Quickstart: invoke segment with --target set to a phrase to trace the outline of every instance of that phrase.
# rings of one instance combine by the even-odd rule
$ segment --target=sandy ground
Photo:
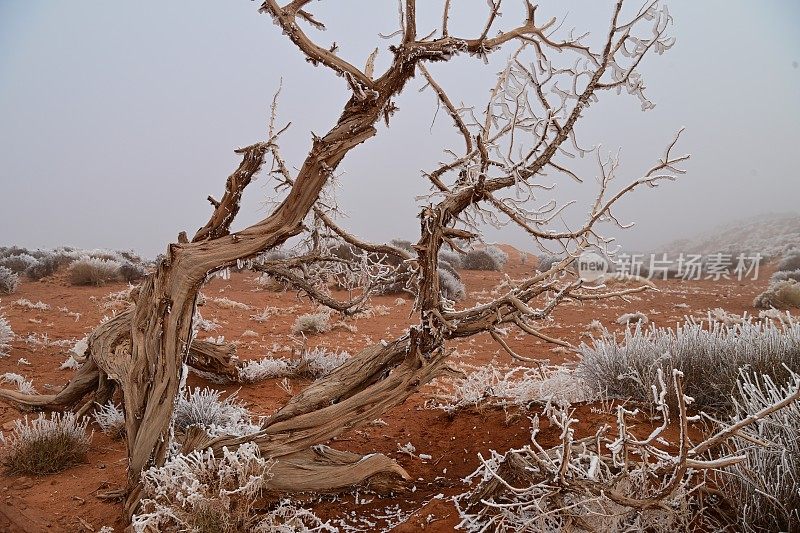
[[[416,481],[413,490],[382,499],[363,492],[309,503],[321,517],[371,531],[404,519],[393,531],[453,531],[459,516],[449,497],[464,491],[462,479],[479,465],[478,454],[521,446],[530,441],[530,419],[537,410],[468,409],[451,416],[440,410],[424,407],[433,390],[430,386],[382,417],[383,422],[348,432],[329,444],[339,448],[363,453],[381,452],[397,460]],[[121,504],[98,500],[97,492],[125,484],[125,441],[112,440],[92,424],[94,431],[88,462],[55,475],[36,477],[0,475],[0,531],[42,531],[65,532],[96,531],[106,524],[122,532]],[[121,283],[99,287],[71,287],[59,275],[39,282],[23,282],[16,294],[0,299],[0,306],[17,335],[9,357],[0,359],[0,373],[15,372],[26,376],[42,394],[58,390],[75,371],[59,369],[74,342],[86,335],[103,317],[112,313],[105,296],[127,287]],[[588,340],[584,333],[593,319],[614,330],[623,330],[615,321],[624,312],[641,311],[659,326],[673,326],[689,314],[701,314],[719,306],[733,313],[758,313],[752,307],[753,297],[765,288],[769,273],[764,271],[758,281],[656,281],[658,289],[623,299],[561,305],[542,331],[575,344]],[[221,330],[200,333],[199,338],[224,335],[226,342],[237,341],[240,359],[256,359],[267,355],[288,356],[303,343],[290,333],[296,316],[315,308],[309,301],[293,293],[258,290],[252,273],[239,273],[226,280],[216,278],[203,289],[208,301],[201,309],[203,317],[220,323]],[[355,332],[342,327],[306,339],[308,347],[321,346],[352,353],[379,340],[397,337],[412,323],[410,299],[391,295],[374,298],[375,316],[349,321]],[[518,366],[487,334],[452,344],[457,350],[452,362],[456,366],[494,364],[500,367]],[[532,269],[512,248],[510,261],[504,273],[461,272],[470,296],[461,306],[489,300],[491,292],[505,276],[520,277]],[[290,397],[277,379],[256,384],[223,386],[229,393],[241,388],[238,395],[255,415],[269,415]],[[511,332],[507,340],[518,354],[559,364],[574,364],[575,356],[536,339]],[[597,427],[612,420],[611,413],[594,405],[581,405],[576,409],[578,437],[592,434]],[[20,415],[13,407],[0,404],[0,424],[6,432]],[[284,310],[265,323],[250,318],[268,306]],[[398,452],[398,446],[411,442],[419,453],[432,456],[429,461]],[[50,310],[32,310],[12,303],[21,298],[50,305]],[[540,442],[555,445],[558,440],[558,432],[544,424]],[[249,305],[248,309],[230,309],[212,299],[226,298]],[[296,393],[309,383],[291,379],[290,388]],[[209,385],[198,376],[190,376],[189,386]]]

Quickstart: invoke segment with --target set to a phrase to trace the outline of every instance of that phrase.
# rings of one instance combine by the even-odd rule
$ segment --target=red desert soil
[[[530,442],[530,420],[537,412],[536,405],[523,412],[496,409],[466,410],[451,416],[439,410],[424,407],[433,389],[428,386],[404,404],[388,412],[379,423],[349,432],[329,443],[336,448],[365,453],[380,452],[396,459],[416,481],[412,490],[381,499],[364,491],[309,503],[319,515],[335,523],[344,518],[361,531],[374,531],[398,522],[392,515],[407,517],[394,531],[453,531],[459,516],[449,497],[464,491],[463,479],[479,465],[478,452],[486,456],[491,449],[501,452]],[[68,532],[97,531],[104,525],[122,532],[121,504],[98,500],[97,492],[125,484],[125,441],[112,440],[92,424],[94,431],[88,462],[55,475],[37,477],[0,475],[0,532]],[[23,282],[17,292],[0,300],[0,304],[16,335],[9,357],[0,359],[0,374],[11,371],[26,376],[42,394],[59,389],[75,371],[59,369],[74,342],[84,337],[111,309],[104,307],[106,295],[127,288],[123,283],[97,287],[72,287],[60,275],[38,282]],[[558,308],[543,331],[576,344],[586,340],[587,324],[596,319],[611,330],[622,331],[616,320],[624,312],[641,311],[659,326],[673,326],[688,314],[701,314],[719,306],[733,313],[753,312],[752,299],[765,288],[770,272],[762,272],[758,280],[655,281],[658,289],[622,299],[583,303],[567,303]],[[217,322],[223,327],[210,333],[200,332],[199,338],[224,335],[226,342],[237,342],[240,359],[255,359],[270,354],[288,356],[303,344],[290,333],[296,315],[311,311],[314,306],[294,293],[258,290],[252,273],[237,273],[227,280],[215,277],[203,290],[208,302],[200,309],[203,317]],[[375,316],[348,321],[358,329],[354,333],[343,327],[307,339],[308,347],[323,346],[352,353],[374,342],[399,336],[412,322],[409,297],[383,296],[374,298]],[[505,246],[511,257],[504,273],[461,271],[469,296],[462,306],[486,301],[505,275],[518,279],[533,268],[515,249]],[[494,364],[500,367],[518,366],[487,334],[452,344],[457,350],[452,362],[456,366]],[[276,379],[256,384],[223,386],[228,393],[241,389],[238,396],[256,416],[271,414],[290,397]],[[558,364],[575,362],[575,356],[531,337],[511,334],[507,340],[516,353]],[[607,406],[581,405],[576,410],[578,438],[588,435],[613,418]],[[0,425],[7,432],[21,415],[12,407],[0,403]],[[263,323],[250,318],[266,307],[287,309]],[[34,310],[13,304],[21,298],[50,305],[49,311]],[[555,446],[559,433],[543,425],[540,442]],[[420,454],[432,456],[427,461],[397,451],[399,446],[410,442]],[[212,298],[226,298],[249,305],[251,309],[227,308]],[[192,374],[189,386],[212,385]],[[291,380],[294,393],[306,386],[308,381]],[[648,431],[648,423],[642,422],[642,431]]]

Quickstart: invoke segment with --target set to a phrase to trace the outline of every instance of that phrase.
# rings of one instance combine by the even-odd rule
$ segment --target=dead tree
[[[299,170],[292,176],[278,153],[279,132],[272,126],[267,140],[237,150],[243,161],[228,178],[221,200],[210,199],[214,213],[190,241],[183,232],[135,294],[134,308],[101,325],[90,337],[87,360],[74,379],[56,396],[29,396],[4,391],[0,397],[27,408],[87,410],[93,401],[107,399],[117,386],[123,395],[129,460],[126,511],[128,518],[137,510],[141,470],[164,463],[170,441],[173,406],[185,374],[185,365],[226,367],[225,357],[193,342],[193,320],[199,289],[210,275],[269,250],[300,234],[310,213],[347,243],[375,253],[395,254],[407,267],[416,286],[419,324],[395,340],[366,348],[329,376],[315,382],[262,424],[262,431],[242,437],[211,437],[194,428],[186,437],[182,449],[231,447],[251,441],[276,462],[274,483],[282,490],[336,490],[364,481],[391,487],[407,474],[397,464],[378,454],[363,460],[352,454],[312,447],[358,425],[375,419],[404,400],[447,368],[446,340],[488,332],[516,357],[502,338],[501,329],[510,326],[547,339],[534,325],[565,299],[586,300],[625,295],[643,288],[611,292],[584,289],[581,280],[557,277],[586,246],[605,243],[595,226],[601,221],[616,221],[610,209],[626,193],[642,185],[654,185],[679,173],[672,143],[664,157],[646,174],[610,195],[616,160],[600,161],[600,190],[584,225],[572,231],[550,231],[547,226],[563,209],[548,201],[537,210],[538,192],[550,189],[541,180],[550,172],[580,180],[561,160],[571,150],[581,152],[574,129],[584,111],[605,92],[624,89],[642,99],[644,108],[649,106],[637,68],[648,52],[668,49],[672,41],[664,35],[671,19],[655,0],[623,19],[623,0],[617,0],[610,9],[610,25],[597,47],[585,43],[587,35],[556,37],[563,32],[555,19],[538,22],[536,8],[526,1],[526,18],[517,28],[495,31],[502,0],[492,0],[486,21],[472,38],[453,37],[448,30],[450,2],[446,2],[440,30],[426,36],[418,36],[415,0],[400,3],[400,27],[393,37],[391,64],[381,76],[374,76],[374,53],[362,69],[315,43],[301,25],[324,28],[306,9],[311,0],[294,0],[281,7],[275,0],[266,0],[261,7],[313,65],[322,65],[345,79],[352,94],[335,125],[325,135],[315,138]],[[385,245],[364,242],[337,226],[326,207],[318,201],[336,169],[350,151],[376,134],[375,122],[388,121],[396,110],[394,99],[419,71],[425,78],[465,139],[463,153],[426,174],[434,189],[421,211],[421,233],[413,254]],[[437,254],[445,243],[458,250],[462,244],[479,238],[481,223],[510,223],[521,226],[535,241],[556,243],[568,254],[548,271],[513,283],[504,295],[485,305],[459,310],[440,295]],[[456,106],[424,66],[463,54],[482,59],[509,42],[519,46],[500,75],[482,118],[473,108]],[[243,191],[270,157],[287,192],[267,218],[239,232],[229,232]],[[272,264],[272,273],[291,279],[291,271]],[[305,292],[334,308],[309,287]]]

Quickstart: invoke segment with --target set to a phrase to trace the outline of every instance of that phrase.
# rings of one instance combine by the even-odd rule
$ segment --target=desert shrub
[[[298,376],[316,379],[329,374],[335,370],[345,362],[351,356],[346,352],[342,352],[338,353],[329,351],[321,347],[316,348],[304,351],[299,361],[293,365],[292,374]]]
[[[559,262],[562,258],[555,255],[546,254],[538,257],[537,268],[536,266],[537,271],[541,272],[545,272],[549,270],[555,264]]]
[[[330,313],[326,311],[322,311],[315,313],[305,314],[298,316],[292,328],[292,334],[315,334],[327,332],[331,329],[330,322]]]
[[[31,380],[26,380],[25,377],[19,374],[8,372],[0,375],[0,382],[5,383],[12,383],[16,385],[19,392],[26,394],[36,394],[36,390]]]
[[[740,367],[746,367],[759,375],[766,375],[778,382],[784,382],[789,376],[788,368],[794,371],[800,370],[800,322],[792,321],[787,324],[777,324],[772,321],[761,323],[746,321],[741,324],[728,326],[716,321],[707,325],[691,322],[683,324],[675,329],[651,327],[644,329],[639,325],[626,329],[623,340],[618,342],[616,336],[605,336],[593,339],[591,347],[583,343],[579,349],[581,356],[578,372],[593,391],[617,398],[630,398],[644,402],[653,401],[652,388],[657,385],[657,377],[659,369],[668,376],[674,367],[686,375],[685,392],[695,400],[693,405],[699,409],[725,410],[731,407],[732,397],[736,395]]]
[[[147,275],[147,271],[143,265],[139,263],[135,263],[125,259],[119,265],[117,272],[117,278],[123,281],[129,282],[129,283],[141,280]]]
[[[789,251],[785,253],[780,261],[777,266],[777,270],[782,271],[787,271],[796,270],[800,269],[800,249],[795,249]]]
[[[200,426],[211,435],[224,434],[243,435],[254,432],[258,427],[251,424],[250,412],[237,400],[235,393],[230,395],[224,400],[220,399],[220,391],[207,388],[194,388],[176,402],[174,413],[174,427],[177,432],[184,432],[191,426]]]
[[[402,239],[392,239],[389,244],[396,248],[401,249],[413,254],[417,254],[413,247],[413,243],[410,241]]]
[[[592,399],[594,395],[573,371],[564,367],[547,367],[532,369],[519,367],[506,371],[502,371],[492,365],[485,365],[453,382],[443,393],[438,395],[433,407],[452,413],[464,408],[485,405],[496,405],[501,406],[516,405],[525,406],[532,402],[551,402],[558,405],[567,405]]]
[[[27,418],[15,421],[14,427],[9,437],[2,436],[3,451],[0,460],[9,473],[38,475],[55,473],[85,461],[91,439],[86,430],[88,419],[79,421],[74,413],[67,412],[62,414],[53,412],[48,419],[41,413],[38,418],[31,420]]]
[[[70,283],[74,285],[99,285],[117,279],[120,263],[112,260],[101,258],[87,256],[73,262],[69,267],[69,275]]]
[[[783,281],[792,280],[796,282],[800,282],[800,269],[794,269],[796,270],[777,271],[772,275],[770,279],[772,284]]]
[[[13,255],[0,259],[0,266],[3,266],[9,269],[16,274],[21,274],[26,272],[30,268],[36,265],[39,262],[36,258],[26,253],[17,255]]]
[[[794,402],[785,408],[771,414],[751,427],[747,434],[763,442],[763,446],[753,445],[753,440],[736,438],[737,454],[746,456],[744,461],[727,468],[728,475],[722,477],[722,490],[736,506],[739,524],[744,532],[791,531],[800,523],[800,460],[800,404]],[[735,424],[785,398],[800,387],[800,375],[794,374],[789,382],[781,386],[767,376],[758,378],[749,372],[742,372],[738,384],[738,392],[731,423]]]
[[[54,274],[58,269],[60,265],[59,257],[51,253],[44,253],[39,257],[37,259],[37,263],[27,268],[25,272],[27,277],[35,281]]]
[[[442,249],[439,252],[438,258],[440,264],[446,263],[454,269],[458,269],[463,268],[463,261],[462,257],[459,253]]]
[[[469,270],[498,271],[502,269],[508,259],[507,254],[498,248],[493,246],[488,246],[483,249],[471,250],[464,255],[463,262],[463,268]]]
[[[767,289],[756,297],[753,302],[754,307],[767,309],[770,308],[782,309],[794,307],[800,307],[800,283],[790,279],[779,281],[770,284]]]
[[[19,276],[9,269],[3,266],[0,266],[0,294],[8,295],[16,291],[19,283]]]
[[[7,319],[2,315],[0,315],[0,357],[7,357],[10,347],[10,343],[14,337],[14,333]]]
[[[291,363],[286,359],[266,357],[260,360],[251,360],[242,365],[238,368],[239,376],[239,381],[246,383],[254,383],[269,379],[286,377],[292,374],[293,370]]]
[[[96,422],[104,433],[116,439],[123,437],[125,434],[125,419],[123,411],[112,402],[109,401],[106,405],[98,405],[95,411],[94,416]]]
[[[453,301],[458,301],[464,298],[466,294],[465,286],[457,275],[450,271],[443,268],[439,268],[438,272],[441,295],[446,298]]]
[[[329,249],[329,253],[333,256],[337,258],[345,261],[350,262],[356,261],[357,257],[360,255],[360,251],[355,247],[351,245],[347,244],[339,244]]]
[[[187,455],[178,455],[165,462],[164,466],[150,468],[142,474],[142,502],[139,512],[132,519],[133,530],[137,533],[156,533],[162,531],[189,531],[201,533],[251,533],[332,532],[336,530],[307,510],[294,506],[290,500],[282,500],[262,513],[253,512],[261,493],[266,489],[270,478],[271,461],[262,457],[256,444],[249,442],[233,450],[223,449],[222,457],[216,458],[211,450],[195,451]]]
[[[646,324],[649,322],[649,318],[642,312],[637,311],[630,313],[626,313],[620,316],[616,321],[619,324],[623,325],[637,323]]]

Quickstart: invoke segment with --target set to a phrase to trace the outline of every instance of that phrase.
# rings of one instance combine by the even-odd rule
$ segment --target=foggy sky
[[[2,0],[0,10],[0,245],[16,244],[34,248],[65,245],[135,250],[152,258],[182,231],[193,233],[211,214],[206,195],[221,196],[225,179],[239,162],[232,149],[265,139],[271,97],[283,79],[278,122],[292,124],[280,143],[291,165],[299,166],[310,145],[311,132],[322,135],[333,125],[349,95],[345,82],[324,67],[312,67],[254,2],[205,0],[157,2]],[[693,154],[680,181],[630,195],[617,211],[620,218],[638,225],[618,235],[627,248],[645,250],[673,238],[691,236],[718,224],[767,212],[800,212],[800,181],[797,174],[800,114],[800,8],[795,0],[669,0],[677,45],[663,56],[648,55],[641,70],[656,109],[643,113],[635,97],[608,93],[590,108],[579,130],[584,145],[602,144],[605,151],[621,149],[620,187],[650,168],[680,127],[687,127],[677,151]],[[460,145],[448,119],[441,110],[432,126],[437,100],[417,76],[397,99],[398,110],[388,128],[379,124],[377,136],[350,153],[342,165],[338,201],[349,217],[341,223],[368,240],[417,237],[417,196],[429,191],[419,172],[447,159],[442,150]],[[396,1],[330,0],[311,4],[311,11],[329,27],[327,32],[306,31],[322,46],[337,41],[341,55],[360,67],[375,46],[381,47],[376,72],[388,64],[388,42],[376,36],[398,28]],[[483,106],[495,73],[512,47],[494,53],[489,65],[468,57],[430,67],[439,82],[459,102]],[[612,2],[596,0],[540,1],[538,17],[567,16],[565,27],[598,34],[607,30]],[[482,30],[487,10],[484,0],[456,0],[450,34],[474,38]],[[268,183],[264,176],[250,187],[236,228],[264,217]],[[442,1],[421,0],[420,34],[438,27]],[[486,237],[533,249],[519,231],[490,232]],[[514,0],[508,0],[499,28],[517,26],[522,13]],[[561,201],[574,197],[587,201],[595,191],[588,187],[562,189]]]

